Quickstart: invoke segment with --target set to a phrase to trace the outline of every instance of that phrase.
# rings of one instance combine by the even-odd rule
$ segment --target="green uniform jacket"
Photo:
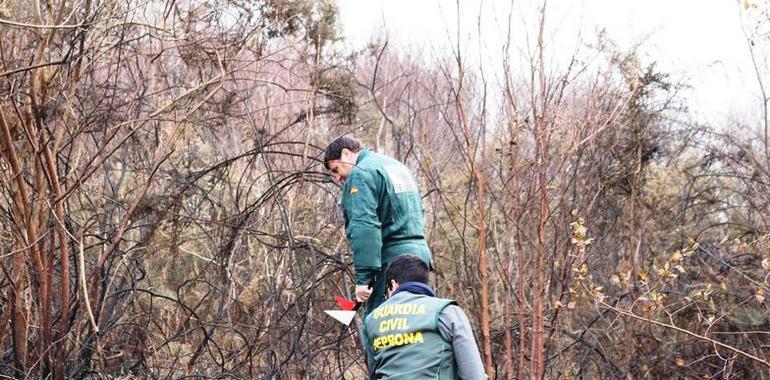
[[[364,321],[365,336],[367,340],[367,349],[374,362],[371,378],[376,379],[403,380],[452,380],[458,378],[452,342],[446,339],[440,332],[439,317],[446,307],[455,303],[451,300],[413,294],[408,292],[401,292],[396,294],[369,314]]]
[[[416,182],[407,167],[393,158],[365,149],[360,152],[355,166],[351,171],[345,183],[342,195],[342,205],[345,217],[347,239],[351,247],[356,273],[356,283],[362,285],[373,284],[381,270],[398,255],[408,253],[422,258],[432,268],[431,253],[425,240],[423,211],[420,194]]]

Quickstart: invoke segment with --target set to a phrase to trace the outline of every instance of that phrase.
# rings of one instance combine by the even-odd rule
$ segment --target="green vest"
[[[416,181],[407,167],[393,158],[364,149],[359,154],[356,164],[346,181],[343,189],[341,201],[345,218],[346,233],[353,255],[357,284],[371,284],[380,270],[385,268],[395,257],[407,253],[413,254],[423,259],[428,265],[432,266],[431,253],[425,240],[424,231],[424,218],[421,198]]]
[[[367,340],[367,348],[374,359],[375,370],[373,379],[410,380],[435,379],[458,379],[452,344],[441,335],[439,328],[439,317],[444,308],[455,303],[451,300],[413,294],[408,292],[402,292],[396,294],[371,312],[365,319],[364,327]]]

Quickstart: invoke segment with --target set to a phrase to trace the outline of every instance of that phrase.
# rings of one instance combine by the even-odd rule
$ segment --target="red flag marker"
[[[336,295],[335,298],[338,304],[342,310],[346,310],[347,311],[352,310],[356,310],[357,302],[350,300],[347,299],[339,295]]]
[[[336,294],[335,298],[339,306],[343,310],[324,310],[325,312],[336,320],[345,325],[350,325],[356,314],[356,312],[362,303],[350,300]]]

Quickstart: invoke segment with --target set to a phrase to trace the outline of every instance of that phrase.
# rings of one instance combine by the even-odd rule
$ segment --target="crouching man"
[[[364,327],[368,353],[373,362],[372,379],[487,379],[470,324],[463,310],[452,300],[437,298],[434,290],[427,285],[429,269],[425,262],[418,257],[409,254],[399,256],[390,263],[384,275],[388,288],[389,299],[375,309],[365,317]]]

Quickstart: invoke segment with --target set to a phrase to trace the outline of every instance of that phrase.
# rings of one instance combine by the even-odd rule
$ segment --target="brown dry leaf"
[[[584,223],[585,223],[582,218],[578,218],[575,222],[570,223],[570,228],[571,226],[573,234],[572,237],[572,244],[585,241],[587,230]]]
[[[675,360],[677,366],[682,367],[686,366],[685,365],[685,360],[683,358],[679,357],[678,356]]]
[[[638,274],[639,280],[641,282],[645,284],[649,282],[649,277],[646,271],[641,270]]]

